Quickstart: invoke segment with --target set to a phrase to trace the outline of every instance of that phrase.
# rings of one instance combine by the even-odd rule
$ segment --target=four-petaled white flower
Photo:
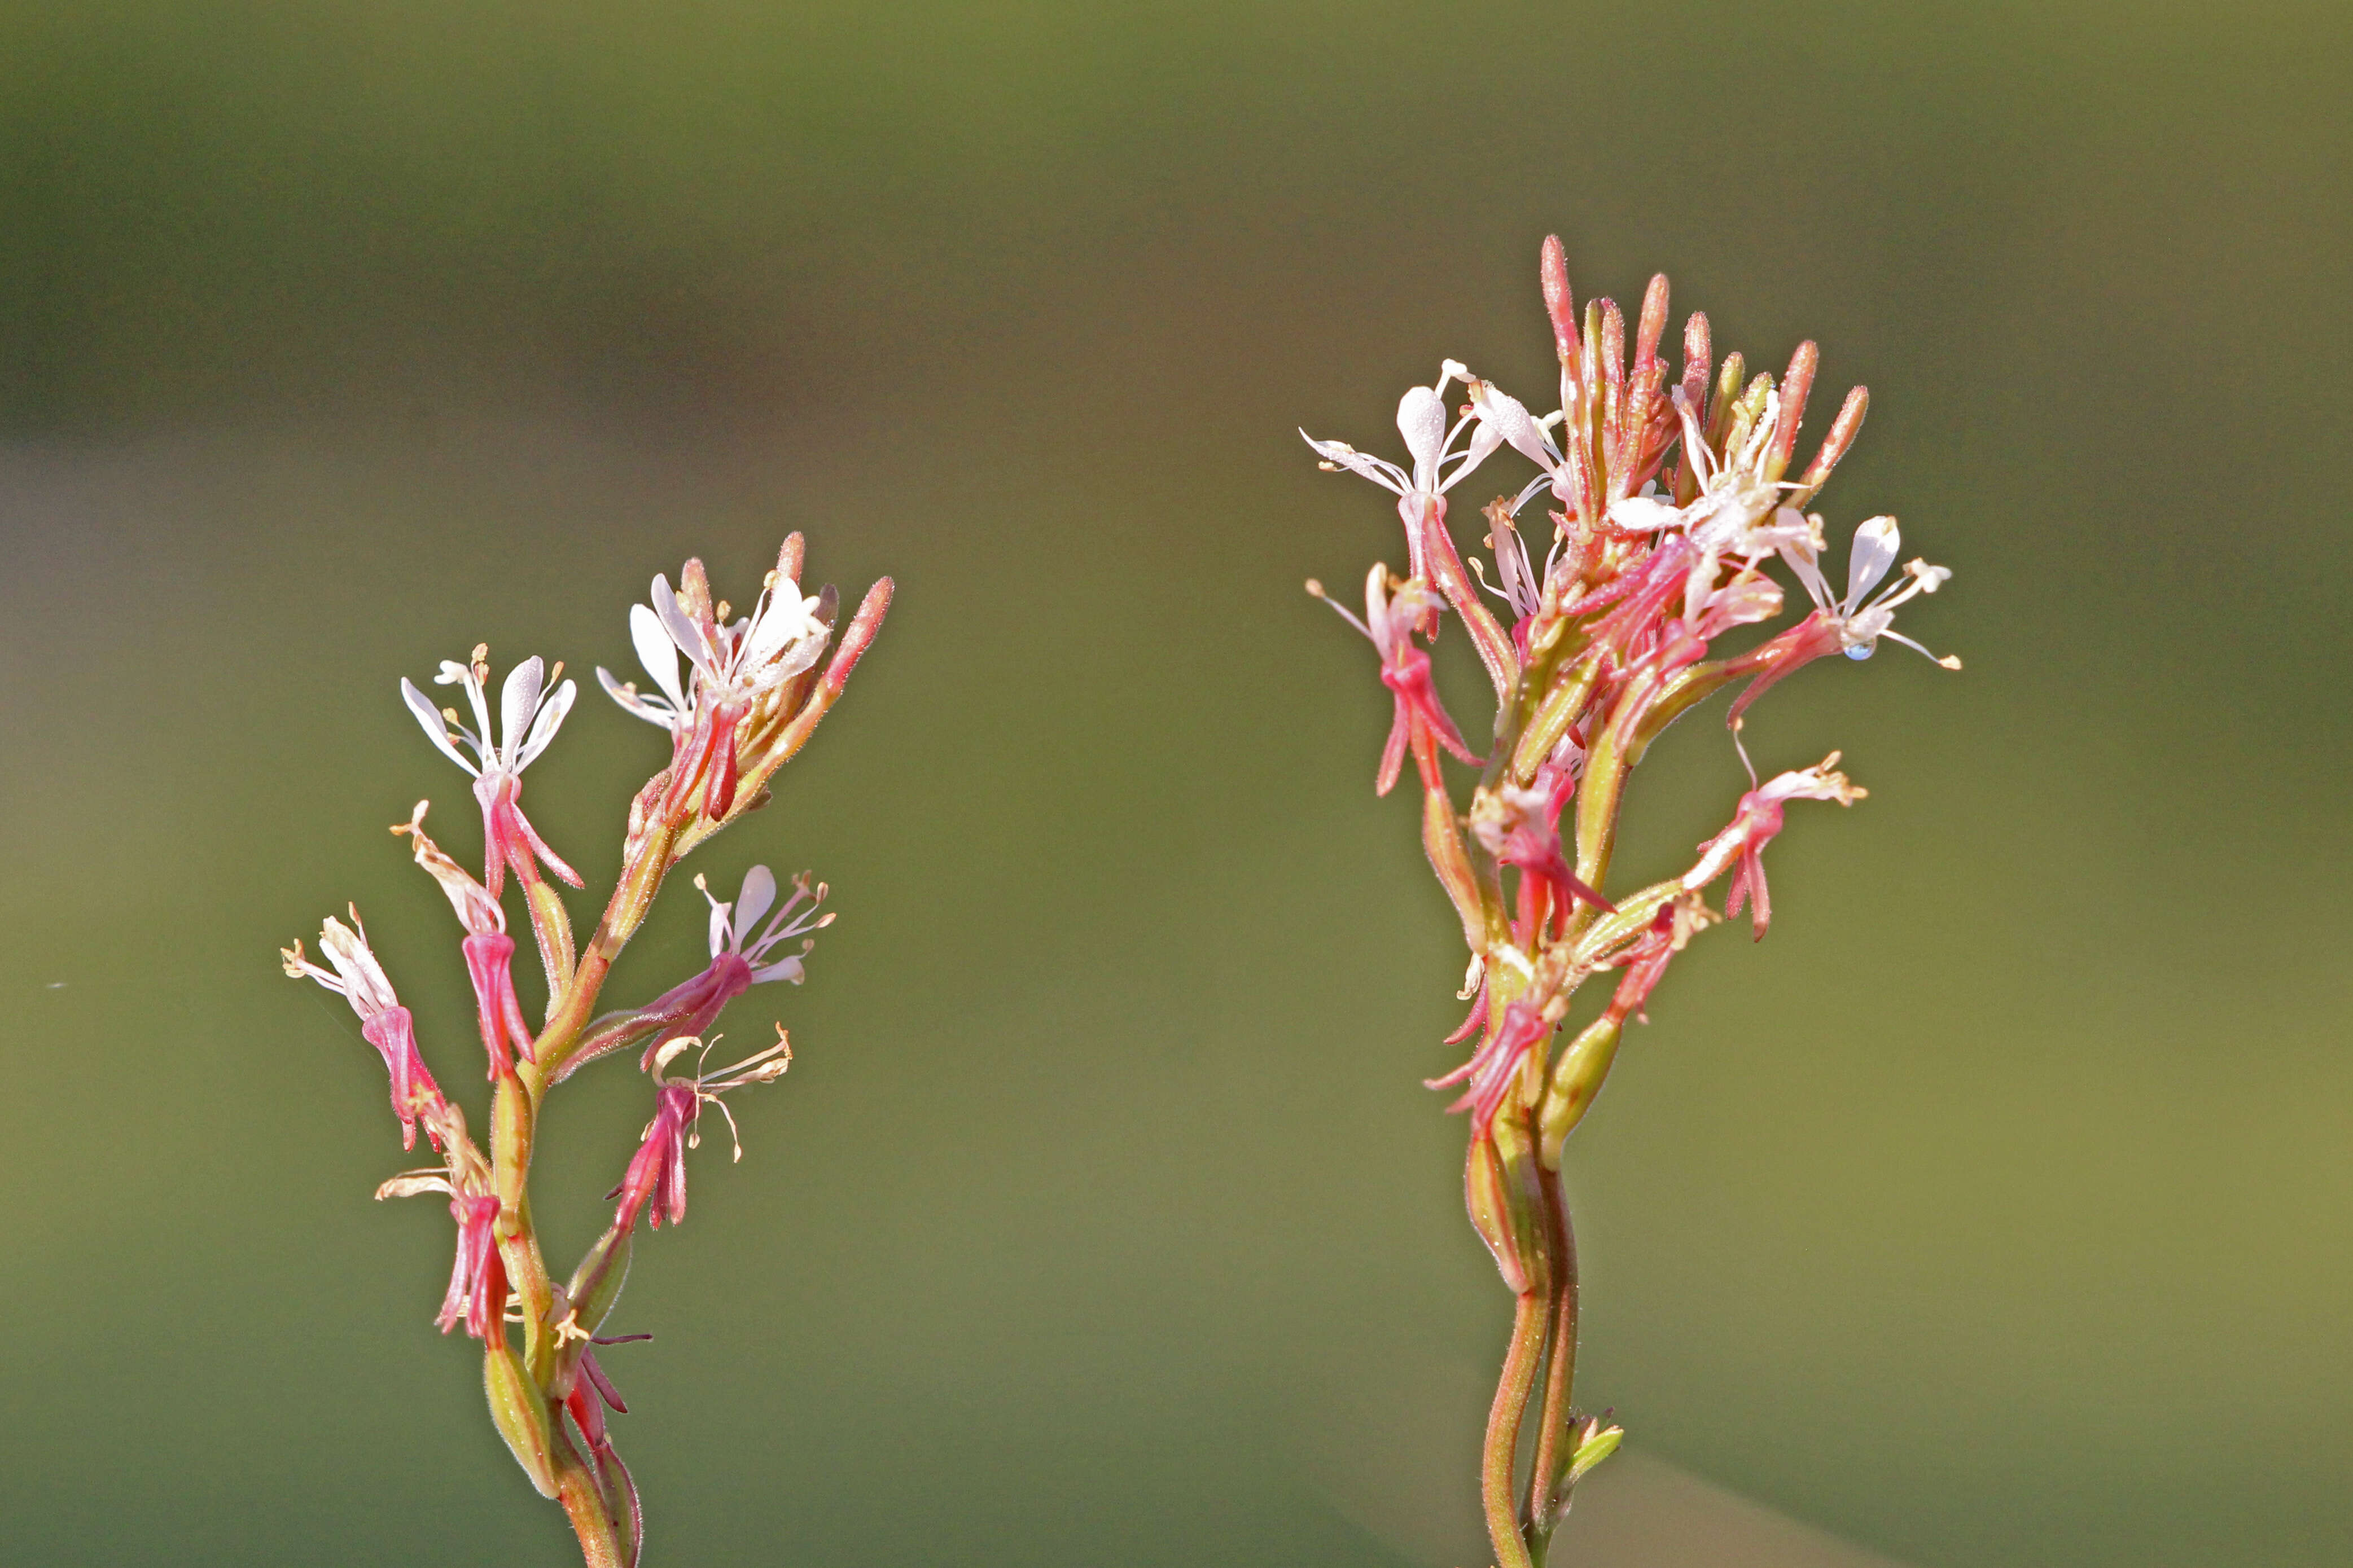
[[[596,673],[607,691],[627,710],[679,736],[692,727],[698,716],[723,707],[741,707],[814,665],[829,637],[829,628],[814,614],[823,600],[800,595],[797,583],[772,574],[751,614],[726,626],[704,626],[685,612],[664,576],[656,575],[651,585],[652,605],[633,605],[630,618],[632,637],[640,661],[659,690],[643,694],[600,666]],[[690,665],[682,683],[679,658],[682,653]]]
[[[1467,416],[1449,426],[1444,395],[1450,383],[1458,379],[1473,387],[1478,384],[1461,363],[1447,360],[1434,386],[1411,386],[1400,400],[1396,422],[1413,462],[1411,470],[1359,451],[1343,442],[1321,440],[1300,432],[1328,468],[1353,471],[1405,499],[1442,494],[1475,468],[1502,444],[1502,437],[1479,422],[1467,447],[1455,451],[1455,440],[1474,419]]]
[[[792,895],[768,920],[765,929],[753,934],[776,900],[776,880],[766,866],[754,866],[746,873],[737,900],[723,902],[712,896],[703,878],[697,876],[696,885],[711,904],[710,951],[714,964],[725,955],[734,955],[749,969],[747,984],[783,980],[797,984],[805,979],[803,958],[814,945],[813,940],[804,941],[800,952],[767,963],[766,954],[780,943],[796,937],[803,937],[833,922],[834,913],[816,910],[827,889],[820,883],[813,890],[805,879],[797,879]]]
[[[1782,544],[1780,555],[1807,589],[1816,606],[1838,629],[1843,653],[1856,660],[1871,658],[1881,637],[1900,642],[1950,670],[1961,668],[1957,656],[1936,657],[1918,642],[1890,630],[1895,608],[1918,595],[1933,593],[1952,575],[1950,569],[1915,559],[1905,565],[1903,580],[1866,603],[1865,596],[1885,578],[1900,549],[1900,531],[1894,518],[1881,515],[1858,526],[1851,551],[1848,590],[1844,599],[1832,599],[1811,542]]]
[[[1767,393],[1762,414],[1740,446],[1719,458],[1706,447],[1694,411],[1678,387],[1673,401],[1683,429],[1683,447],[1702,489],[1689,504],[1681,508],[1650,491],[1612,503],[1608,515],[1614,526],[1638,531],[1682,531],[1698,552],[1686,583],[1684,619],[1697,623],[1713,592],[1723,560],[1733,559],[1750,568],[1779,550],[1818,548],[1819,535],[1815,521],[1782,501],[1782,492],[1799,487],[1766,475],[1783,405],[1777,391]]]
[[[1440,534],[1440,554],[1451,560],[1453,547],[1442,542],[1443,494],[1472,471],[1501,446],[1501,437],[1467,413],[1450,426],[1444,395],[1450,383],[1458,379],[1471,385],[1474,380],[1462,363],[1448,359],[1434,386],[1412,386],[1400,400],[1396,422],[1413,462],[1410,470],[1359,451],[1343,442],[1321,440],[1300,432],[1328,469],[1353,471],[1399,496],[1398,510],[1408,534],[1409,576],[1432,580],[1431,534]],[[1467,444],[1458,449],[1456,443],[1467,426],[1472,431]]]
[[[487,645],[478,646],[470,663],[443,660],[436,683],[463,685],[476,722],[470,729],[452,710],[437,711],[423,693],[404,677],[401,685],[403,698],[435,745],[475,779],[473,790],[484,814],[486,853],[484,884],[493,900],[501,892],[505,870],[511,867],[525,884],[536,881],[540,860],[572,887],[583,887],[583,880],[536,833],[520,809],[521,774],[550,744],[576,697],[575,684],[567,679],[551,691],[545,689],[546,668],[536,655],[512,668],[502,688],[500,740],[493,744],[487,699]],[[459,748],[460,741],[475,753],[470,760]]]
[[[435,745],[477,780],[491,773],[520,774],[552,742],[576,698],[576,685],[567,679],[550,690],[545,689],[546,666],[534,655],[512,669],[501,689],[500,742],[493,743],[486,692],[486,647],[477,648],[472,665],[443,659],[435,684],[464,686],[476,723],[470,729],[453,712],[440,710],[406,677],[401,681],[402,697]],[[474,753],[470,759],[458,748],[460,741]]]

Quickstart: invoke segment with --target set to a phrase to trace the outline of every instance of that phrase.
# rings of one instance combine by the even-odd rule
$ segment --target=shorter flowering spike
[[[1695,893],[1729,868],[1734,872],[1726,900],[1726,915],[1736,916],[1747,900],[1755,900],[1753,922],[1756,940],[1762,940],[1769,925],[1772,911],[1760,852],[1783,826],[1783,804],[1791,799],[1820,799],[1848,805],[1868,794],[1834,769],[1841,753],[1832,751],[1820,765],[1784,773],[1742,796],[1731,823],[1721,834],[1701,845],[1701,858],[1681,881],[1685,891]]]
[[[403,1126],[404,1148],[413,1148],[417,1120],[424,1119],[429,1137],[438,1148],[443,1142],[438,1113],[447,1105],[417,1048],[412,1015],[397,1000],[386,975],[370,949],[354,909],[352,912],[353,930],[331,917],[322,923],[320,947],[333,969],[323,969],[306,959],[301,942],[281,952],[283,968],[290,978],[310,978],[347,999],[362,1021],[362,1035],[385,1058],[390,1077],[392,1107]]]

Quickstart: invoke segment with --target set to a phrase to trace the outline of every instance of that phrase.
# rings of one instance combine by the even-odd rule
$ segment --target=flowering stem
[[[584,1557],[584,1568],[625,1568],[628,1555],[594,1473],[581,1458],[570,1436],[558,1427],[558,1496],[576,1533]],[[552,1406],[552,1419],[560,1420],[560,1403]]]
[[[1529,1496],[1529,1529],[1533,1556],[1541,1568],[1567,1500],[1559,1494],[1571,1455],[1568,1439],[1572,1418],[1571,1404],[1577,1346],[1578,1279],[1573,1226],[1557,1170],[1542,1169],[1541,1187],[1551,1263],[1552,1300],[1547,1366]]]
[[[1482,1491],[1487,1526],[1500,1568],[1534,1568],[1514,1499],[1517,1442],[1547,1331],[1547,1294],[1533,1290],[1517,1296],[1511,1341],[1487,1425],[1482,1467]]]

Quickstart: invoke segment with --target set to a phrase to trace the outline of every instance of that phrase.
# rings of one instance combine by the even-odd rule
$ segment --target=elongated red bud
[[[1564,248],[1558,236],[1547,236],[1542,247],[1540,268],[1542,292],[1553,329],[1557,356],[1564,364],[1573,363],[1581,353],[1570,282],[1567,272]]]
[[[1799,345],[1780,384],[1778,422],[1766,469],[1767,479],[1778,479],[1791,460],[1808,398],[1819,364],[1819,349],[1815,342],[1809,339]]]
[[[1704,422],[1709,377],[1713,368],[1710,326],[1704,312],[1694,312],[1687,321],[1684,331],[1683,362],[1681,389],[1695,420]]]
[[[1658,357],[1656,352],[1663,334],[1669,315],[1669,281],[1664,274],[1653,275],[1646,291],[1638,330],[1634,364],[1638,369],[1648,365]]]
[[[1851,389],[1829,433],[1801,478],[1805,500],[1819,490],[1852,446],[1862,426],[1867,413],[1869,398],[1867,387],[1859,385]]]

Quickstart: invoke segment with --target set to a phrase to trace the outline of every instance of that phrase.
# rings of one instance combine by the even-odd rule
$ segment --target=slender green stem
[[[584,1568],[628,1568],[628,1550],[594,1473],[559,1425],[557,1450],[558,1496],[575,1531],[584,1557]],[[561,1404],[552,1405],[552,1419],[560,1421]]]
[[[1557,1519],[1556,1509],[1565,1500],[1558,1495],[1573,1453],[1569,1444],[1578,1322],[1578,1276],[1573,1226],[1557,1171],[1543,1168],[1541,1181],[1548,1247],[1552,1262],[1551,1320],[1544,1398],[1539,1416],[1536,1455],[1530,1479],[1529,1500],[1530,1534],[1533,1555],[1539,1567],[1545,1563]]]
[[[1517,1297],[1512,1337],[1487,1426],[1482,1465],[1482,1491],[1487,1526],[1500,1568],[1534,1568],[1514,1499],[1517,1440],[1533,1385],[1548,1323],[1547,1295],[1533,1291]]]

